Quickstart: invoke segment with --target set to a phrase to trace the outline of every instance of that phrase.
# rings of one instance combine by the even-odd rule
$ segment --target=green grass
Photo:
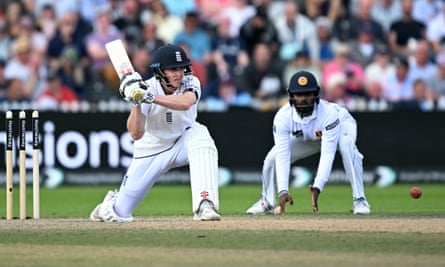
[[[154,228],[149,220],[132,227],[127,224],[115,224],[91,223],[86,220],[90,212],[103,198],[107,190],[117,188],[117,185],[103,186],[65,186],[54,189],[41,188],[41,210],[42,224],[48,219],[80,219],[71,223],[72,228],[31,227],[34,220],[8,222],[0,220],[0,266],[258,266],[424,266],[445,266],[445,232],[349,231],[336,230],[335,224],[330,231],[287,229],[276,229],[273,223],[286,223],[295,220],[311,223],[323,222],[333,219],[354,223],[364,222],[370,219],[381,221],[389,220],[400,222],[400,228],[405,226],[404,220],[414,219],[437,220],[442,230],[445,217],[445,184],[417,184],[423,191],[422,198],[415,200],[410,197],[409,190],[413,185],[398,185],[380,189],[371,185],[366,186],[367,197],[372,206],[372,214],[368,216],[352,216],[349,211],[352,204],[350,187],[346,185],[328,185],[320,196],[320,214],[314,219],[311,208],[308,188],[292,188],[291,193],[296,204],[287,207],[285,216],[248,217],[243,212],[260,197],[260,185],[231,185],[220,189],[220,210],[224,218],[246,219],[245,223],[263,221],[270,222],[270,229],[222,229],[217,227],[218,223],[192,222],[190,188],[186,185],[156,185],[135,212],[135,217],[171,218],[173,216],[191,226],[183,229]],[[32,191],[28,188],[28,216],[32,210]],[[18,190],[14,194],[16,213],[18,209]],[[3,203],[0,207],[1,216],[5,215],[5,208]],[[5,199],[5,191],[0,189],[0,199]]]
[[[418,185],[422,190],[423,194],[420,199],[412,199],[409,194],[409,190],[413,185],[404,184],[383,188],[378,188],[372,185],[366,186],[366,193],[374,215],[445,215],[445,184],[428,184]],[[95,205],[101,201],[108,190],[118,188],[117,184],[107,186],[65,186],[54,189],[41,188],[41,216],[47,218],[61,218],[86,217]],[[155,185],[147,197],[135,211],[135,216],[160,216],[191,215],[191,193],[188,185]],[[252,204],[259,199],[261,192],[260,185],[231,185],[220,189],[220,212],[225,215],[241,215]],[[349,210],[352,206],[351,191],[350,187],[345,185],[328,185],[320,196],[319,203],[321,214],[341,215],[349,215]],[[287,207],[287,214],[311,214],[310,194],[307,188],[292,188],[291,191],[295,204]],[[28,187],[28,198],[27,209],[29,215],[32,211],[32,189]],[[18,190],[14,194],[15,211],[18,212]],[[0,214],[5,215],[5,205],[0,205]],[[0,190],[0,199],[5,199],[4,190]]]

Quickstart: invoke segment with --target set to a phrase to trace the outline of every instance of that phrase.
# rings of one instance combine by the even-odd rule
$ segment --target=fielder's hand
[[[148,91],[148,87],[138,72],[134,72],[124,75],[121,80],[119,88],[119,92],[122,98],[126,101],[130,101],[136,104],[141,104],[148,97],[146,95],[150,93],[152,97],[153,95]]]
[[[293,205],[293,199],[291,195],[286,191],[281,191],[279,195],[279,205],[281,209],[281,212],[282,214],[285,213],[285,205],[288,201],[290,205]]]

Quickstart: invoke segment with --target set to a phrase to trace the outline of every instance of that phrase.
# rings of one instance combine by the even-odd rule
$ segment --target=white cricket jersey
[[[142,104],[141,109],[143,113],[146,117],[145,130],[144,136],[134,142],[134,158],[155,155],[171,148],[174,144],[193,124],[197,117],[197,104],[201,95],[200,81],[194,75],[186,75],[183,79],[181,87],[176,90],[174,94],[179,95],[187,91],[193,91],[197,96],[197,101],[192,107],[187,110],[173,110],[157,104]],[[160,82],[154,77],[146,81],[154,95],[165,95]]]
[[[340,132],[340,123],[344,120],[353,119],[349,112],[342,106],[324,100],[320,100],[311,116],[301,118],[296,111],[294,107],[287,104],[280,109],[275,116],[274,120],[273,131],[274,141],[277,148],[276,167],[277,182],[278,192],[288,190],[291,161],[291,142],[292,138],[297,138],[305,142],[321,142],[320,157],[316,176],[327,179],[330,174],[336,151]]]

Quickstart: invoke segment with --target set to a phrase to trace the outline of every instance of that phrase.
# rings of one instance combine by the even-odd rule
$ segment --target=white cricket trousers
[[[357,199],[361,197],[365,197],[363,178],[363,156],[359,151],[356,145],[357,133],[357,125],[355,119],[348,119],[341,122],[341,127],[338,145],[338,149],[341,155],[344,168],[352,189],[352,195],[353,199]],[[277,154],[277,150],[275,145],[267,154],[263,164],[262,175],[262,198],[267,200],[271,205],[276,206],[276,182],[275,161]],[[291,140],[291,162],[294,163],[299,160],[320,152],[321,146],[321,142],[306,142],[293,137]],[[328,177],[325,179],[321,179],[317,177],[312,185],[322,190],[328,181]]]
[[[154,155],[138,158],[133,158],[131,163],[122,181],[114,208],[118,216],[125,217],[132,216],[133,211],[145,197],[151,189],[153,185],[157,182],[162,174],[173,168],[187,165],[188,163],[187,149],[184,146],[185,133],[178,140],[170,149]]]

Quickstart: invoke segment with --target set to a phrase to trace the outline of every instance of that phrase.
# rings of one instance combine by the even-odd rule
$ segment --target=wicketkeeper
[[[134,150],[133,159],[122,181],[119,191],[109,191],[102,202],[92,211],[90,218],[94,221],[119,222],[133,222],[132,212],[146,196],[162,174],[175,167],[189,165],[192,196],[192,208],[194,215],[194,220],[220,220],[218,188],[218,158],[216,146],[207,128],[196,121],[197,113],[197,104],[201,95],[200,83],[197,77],[193,75],[189,58],[181,47],[174,45],[167,45],[158,49],[155,53],[151,67],[155,76],[144,82],[138,72],[134,72],[123,77],[121,81],[119,90],[122,98],[134,104],[127,120],[127,128],[134,140]],[[132,98],[138,96],[136,100]]]
[[[314,181],[310,188],[312,200],[312,209],[314,213],[318,213],[318,198],[329,178],[337,149],[339,150],[342,157],[344,169],[349,179],[352,189],[353,206],[351,211],[355,214],[370,214],[370,206],[366,199],[363,180],[363,168],[362,164],[363,156],[356,147],[357,129],[356,121],[346,109],[337,104],[321,100],[319,96],[320,87],[313,74],[306,71],[299,71],[292,76],[288,89],[289,97],[289,103],[280,108],[274,118],[273,129],[274,145],[265,158],[262,171],[262,198],[247,210],[246,214],[263,214],[272,213],[276,205],[276,195],[278,191],[280,210],[284,213],[286,202],[293,204],[293,200],[289,192],[289,181],[291,164],[298,160],[320,152],[318,167]]]

